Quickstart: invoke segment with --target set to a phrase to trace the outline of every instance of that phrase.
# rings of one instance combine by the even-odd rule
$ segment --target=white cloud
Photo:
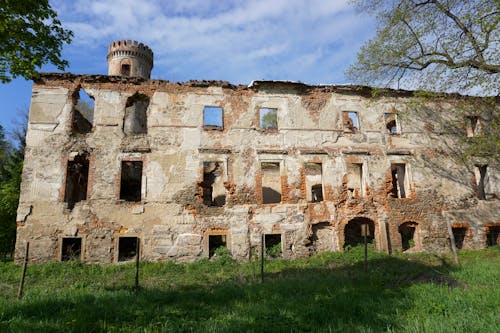
[[[191,1],[177,0],[168,1],[154,0],[76,0],[72,3],[62,0],[51,0],[63,23],[75,32],[73,44],[67,48],[66,54],[76,57],[83,48],[87,53],[104,52],[111,41],[118,39],[136,39],[149,45],[155,53],[154,77],[172,80],[203,79],[223,79],[238,83],[247,83],[253,79],[276,79],[297,80],[313,83],[343,80],[342,72],[354,58],[357,48],[373,31],[373,21],[357,15],[347,1],[307,0],[259,0],[237,1],[195,0]]]

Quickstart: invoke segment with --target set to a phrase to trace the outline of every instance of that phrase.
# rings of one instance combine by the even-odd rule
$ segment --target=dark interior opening
[[[265,250],[267,255],[271,257],[277,257],[281,256],[282,251],[281,238],[281,234],[266,234],[264,238],[265,242]]]
[[[491,226],[486,229],[488,230],[486,235],[487,247],[500,245],[500,226]]]
[[[61,260],[63,261],[76,260],[80,260],[81,258],[81,246],[82,242],[81,238],[74,237],[72,238],[63,238],[62,241],[62,245]]]
[[[487,171],[487,165],[479,165],[481,166],[476,166],[479,172],[479,176],[480,176],[478,183],[478,199],[482,200],[486,200],[485,182]]]
[[[126,261],[134,259],[136,255],[138,237],[121,237],[119,238],[118,251],[118,261]]]
[[[204,205],[208,206],[212,206],[221,207],[225,205],[226,201],[226,196],[221,194],[213,197],[214,183],[222,177],[222,168],[220,162],[203,162],[203,181],[201,184],[202,189],[203,201]]]
[[[84,155],[77,155],[72,161],[68,161],[67,168],[66,177],[65,198],[64,200],[67,204],[68,209],[74,209],[75,203],[87,199],[88,176],[89,172],[89,163],[87,155],[83,154]]]
[[[322,184],[316,184],[311,187],[312,197],[312,202],[319,202],[323,201]]]
[[[405,164],[393,164],[392,166],[391,164],[392,185],[391,196],[397,198],[406,198],[405,181]]]
[[[401,236],[402,247],[403,251],[407,250],[415,246],[415,242],[414,238],[415,234],[415,228],[416,230],[415,224],[411,223],[402,223],[398,228],[398,230]]]
[[[215,253],[218,248],[222,247],[226,248],[227,247],[226,242],[226,235],[209,235],[208,239],[209,251],[209,258],[213,257]]]
[[[374,239],[374,223],[370,219],[364,218],[355,218],[347,222],[349,223],[345,226],[344,233],[344,250],[348,246],[355,246],[360,244],[364,244],[364,236],[362,230],[367,227],[362,227],[362,225],[367,225],[368,232],[367,237],[367,242],[372,243]]]
[[[459,249],[462,249],[467,231],[467,228],[463,227],[455,227],[451,229],[454,237],[455,242],[455,246]]]
[[[121,66],[121,70],[120,72],[122,76],[130,76],[131,70],[131,65],[129,64],[122,64]]]
[[[120,194],[120,199],[127,201],[133,202],[137,202],[141,201],[142,172],[142,161],[122,161],[121,175]]]

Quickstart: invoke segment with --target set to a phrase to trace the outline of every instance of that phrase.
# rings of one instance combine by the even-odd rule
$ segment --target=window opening
[[[281,257],[282,253],[281,234],[265,234],[264,238],[266,255],[273,258],[280,257]]]
[[[405,222],[398,227],[398,230],[401,236],[402,248],[403,252],[415,246],[415,238],[416,224],[414,223],[409,222]]]
[[[489,246],[487,247],[500,245],[500,226],[488,226],[487,229],[486,238],[487,244],[485,245]]]
[[[73,209],[76,203],[83,200],[87,199],[88,176],[89,172],[89,161],[87,155],[83,154],[81,155],[76,155],[73,159],[68,161],[66,175],[65,198],[64,200],[67,204],[68,209]]]
[[[134,259],[136,255],[138,237],[121,237],[119,238],[118,247],[118,261],[126,261]]]
[[[479,131],[479,120],[478,116],[467,116],[466,119],[466,129],[467,137],[473,137],[477,135]]]
[[[374,223],[370,219],[357,217],[349,221],[344,230],[344,249],[350,246],[355,246],[360,244],[364,244],[364,234],[366,231],[367,241],[368,243],[372,243],[374,239]]]
[[[75,92],[73,96],[73,106],[72,125],[72,129],[73,133],[84,134],[90,133],[92,129],[93,120],[94,116],[94,102],[93,97],[87,94],[83,88],[81,88]]]
[[[476,180],[477,190],[478,199],[482,200],[486,200],[487,198],[487,193],[486,189],[488,185],[489,181],[489,179],[487,169],[487,165],[476,165],[475,168],[475,176]]]
[[[222,130],[223,128],[223,111],[222,107],[209,106],[205,106],[204,109],[203,119],[203,123],[204,129]]]
[[[279,162],[261,162],[262,182],[262,204],[275,203],[281,203],[281,186],[280,167]]]
[[[62,238],[62,246],[61,259],[62,261],[79,260],[81,259],[81,246],[82,242],[81,238],[71,237],[73,238]]]
[[[120,72],[121,76],[130,76],[131,72],[131,65],[129,64],[122,64],[121,66],[121,70]]]
[[[263,129],[276,129],[278,128],[277,115],[277,109],[275,108],[262,108],[261,107],[259,116],[260,122],[260,128]]]
[[[385,113],[384,116],[386,127],[389,132],[391,135],[398,134],[399,134],[398,128],[397,115],[398,114],[390,113]]]
[[[223,173],[223,164],[220,162],[203,162],[203,181],[201,185],[203,192],[203,203],[208,206],[214,206],[221,207],[225,205],[226,201],[226,190],[224,186]]]
[[[455,241],[455,245],[458,249],[462,249],[466,235],[467,231],[467,228],[463,227],[452,227],[452,231]]]
[[[147,111],[149,104],[149,97],[141,94],[135,94],[127,99],[124,119],[123,128],[124,133],[127,135],[146,134],[147,132]]]
[[[347,166],[347,189],[350,196],[354,198],[363,197],[363,168],[361,163],[349,163]]]
[[[322,176],[322,163],[305,163],[305,177],[307,196],[307,201],[312,202],[319,202],[323,201]]]
[[[208,236],[209,250],[209,258],[213,257],[215,255],[218,248],[227,248],[227,236],[225,235],[210,235]]]
[[[405,179],[405,171],[406,167],[405,164],[392,164],[391,166],[392,184],[392,188],[391,195],[396,198],[406,198]]]
[[[137,202],[141,201],[142,172],[142,161],[122,161],[121,175],[120,194],[120,199],[123,200],[133,202]]]
[[[344,128],[348,129],[352,132],[359,130],[360,126],[359,127],[359,122],[358,113],[353,111],[344,111],[343,114],[343,120]]]

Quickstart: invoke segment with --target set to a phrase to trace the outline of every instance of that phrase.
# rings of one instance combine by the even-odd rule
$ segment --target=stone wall
[[[196,81],[184,83],[91,75],[43,74],[33,87],[19,210],[16,259],[21,261],[26,242],[30,242],[30,259],[35,262],[58,260],[72,254],[86,262],[110,263],[133,257],[135,250],[124,246],[121,237],[136,237],[140,239],[141,258],[152,261],[190,261],[209,256],[214,246],[225,245],[235,259],[244,260],[260,250],[261,234],[281,234],[282,256],[303,257],[319,251],[340,251],[360,237],[359,224],[368,224],[376,248],[382,251],[449,251],[447,223],[468,228],[464,248],[486,247],[485,227],[500,223],[500,183],[498,169],[488,166],[488,200],[478,200],[473,162],[462,162],[463,122],[462,106],[481,102],[477,98],[446,95],[422,99],[409,92],[386,90],[374,97],[370,88],[342,86],[309,86],[297,83],[257,81],[250,86],[235,86],[226,82]],[[75,101],[73,95],[81,87],[96,100],[92,128],[87,134],[76,133],[72,128]],[[68,206],[66,191],[68,163],[77,156],[88,157],[88,176],[79,183],[72,174],[73,184],[87,184],[85,199]],[[135,132],[126,111],[134,95],[148,101],[144,129]],[[204,106],[220,106],[223,110],[223,127],[215,129],[203,127]],[[259,108],[277,108],[277,129],[260,128]],[[280,203],[263,203],[264,183],[280,194]],[[140,174],[125,185],[125,163],[135,162]],[[359,129],[345,125],[343,111],[358,112]],[[386,113],[397,114],[397,133],[391,133],[386,126]],[[352,165],[358,165],[360,189],[353,189],[349,173]],[[66,249],[64,238],[77,238],[81,249]],[[311,184],[320,182],[322,200],[313,199]],[[213,199],[225,194],[225,200],[209,203],[206,198],[211,185]],[[122,186],[129,186],[138,198],[124,197]],[[278,164],[279,169],[266,174],[261,165]],[[404,174],[394,175],[394,165],[403,166]],[[216,181],[212,184],[207,174],[215,170]],[[400,195],[394,186],[404,186],[404,198]]]

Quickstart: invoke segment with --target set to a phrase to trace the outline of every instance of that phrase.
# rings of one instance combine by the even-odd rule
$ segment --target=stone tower
[[[107,62],[108,60],[108,75],[113,75],[133,77],[150,78],[150,74],[153,67],[153,52],[149,47],[136,41],[128,40],[119,40],[111,43],[108,49]]]

